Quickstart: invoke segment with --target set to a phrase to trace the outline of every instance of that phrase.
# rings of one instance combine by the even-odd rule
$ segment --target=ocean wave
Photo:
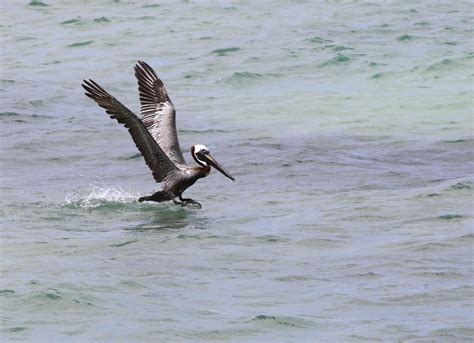
[[[348,56],[338,53],[335,57],[329,60],[328,60],[320,65],[321,67],[325,67],[329,66],[345,64],[353,60]]]
[[[251,72],[244,71],[242,72],[234,72],[232,76],[222,78],[217,82],[221,82],[233,85],[255,84],[263,80],[274,79],[282,76],[281,74],[275,73],[260,74]]]
[[[216,54],[219,56],[224,56],[228,54],[229,53],[235,52],[241,50],[240,47],[232,47],[228,48],[222,48],[214,50],[210,53]]]
[[[29,6],[44,7],[49,6],[49,5],[41,1],[37,0],[33,0],[27,5]]]
[[[91,40],[87,40],[89,41],[85,41],[77,42],[67,45],[67,47],[80,47],[88,45],[93,43],[95,41]]]

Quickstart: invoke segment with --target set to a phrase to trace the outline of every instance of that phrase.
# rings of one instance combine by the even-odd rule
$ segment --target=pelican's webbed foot
[[[182,201],[179,201],[175,199],[173,199],[173,203],[178,204],[182,206],[191,205],[195,205],[199,208],[202,208],[201,204],[198,202],[192,199],[188,198],[182,198],[181,194],[179,197],[179,199]]]

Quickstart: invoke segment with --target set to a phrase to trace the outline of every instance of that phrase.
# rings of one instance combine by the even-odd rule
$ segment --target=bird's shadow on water
[[[143,223],[124,229],[128,231],[140,232],[153,230],[158,231],[163,231],[183,229],[189,228],[192,229],[203,229],[207,228],[207,219],[199,215],[199,209],[188,207],[182,207],[175,205],[163,205],[159,206],[153,205],[148,205],[142,209],[147,212],[149,220]]]

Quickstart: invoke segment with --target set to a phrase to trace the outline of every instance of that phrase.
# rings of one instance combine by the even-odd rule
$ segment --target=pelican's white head
[[[207,166],[208,164],[208,162],[202,157],[207,153],[209,153],[209,151],[206,146],[200,144],[196,144],[191,147],[191,153],[193,157],[196,161],[199,164]]]
[[[202,166],[207,167],[211,166],[215,168],[219,171],[224,175],[234,181],[235,180],[232,175],[216,161],[210,153],[206,146],[200,144],[196,144],[191,147],[191,153],[195,161]]]

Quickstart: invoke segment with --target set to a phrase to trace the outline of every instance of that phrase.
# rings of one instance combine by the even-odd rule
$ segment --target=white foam
[[[139,196],[128,191],[119,186],[100,186],[92,185],[85,191],[77,191],[65,197],[65,205],[70,205],[85,208],[95,208],[108,203],[129,203],[136,202]]]

